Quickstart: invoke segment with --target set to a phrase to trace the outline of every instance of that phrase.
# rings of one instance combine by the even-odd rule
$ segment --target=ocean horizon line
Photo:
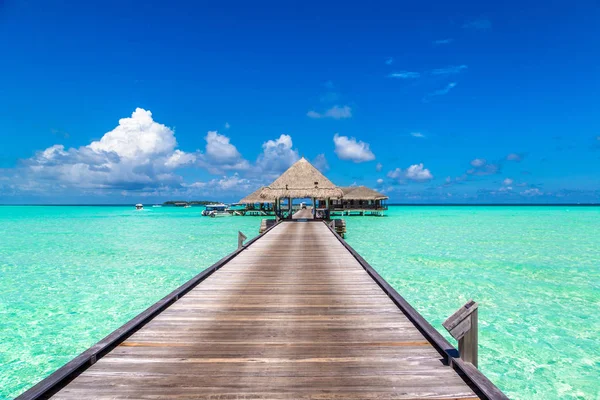
[[[600,206],[600,203],[391,203],[387,206],[413,206],[417,207],[424,206],[446,206],[450,207],[463,206],[473,206],[477,207],[492,206],[502,207],[511,206],[538,207],[543,206],[554,207],[558,206],[581,207],[596,207]],[[132,206],[136,203],[67,203],[63,204],[31,203],[2,203],[0,206],[6,207],[9,206],[29,206],[27,207],[45,206],[68,207],[68,206],[77,207],[119,207]],[[163,205],[163,203],[146,203],[149,204],[158,204]],[[166,206],[176,208],[176,206],[168,205]],[[195,207],[201,206],[203,205],[195,205]],[[215,201],[216,203],[220,201]]]

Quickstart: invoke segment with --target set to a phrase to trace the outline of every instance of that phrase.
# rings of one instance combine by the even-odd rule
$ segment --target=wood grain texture
[[[455,339],[461,339],[470,328],[471,330],[471,314],[475,312],[478,308],[478,304],[472,300],[469,300],[464,306],[460,308],[452,315],[442,324]]]
[[[72,381],[54,396],[59,399],[119,399],[124,398],[157,399],[442,399],[477,399],[473,391],[453,369],[445,364],[441,355],[369,275],[323,223],[284,222],[278,225],[169,307]]]

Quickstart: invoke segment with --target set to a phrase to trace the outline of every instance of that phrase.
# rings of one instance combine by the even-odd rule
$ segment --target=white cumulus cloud
[[[323,173],[328,171],[330,167],[326,158],[325,154],[318,154],[315,158],[312,163],[315,167],[316,168]]]
[[[500,166],[497,164],[491,164],[487,162],[487,160],[480,158],[476,158],[469,163],[473,168],[467,170],[467,174],[472,175],[479,176],[483,176],[496,174],[500,172]]]
[[[511,153],[507,155],[506,159],[510,161],[515,161],[519,162],[523,160],[524,156],[523,154],[515,153]]]
[[[346,105],[343,106],[335,105],[323,113],[320,113],[312,110],[307,113],[308,117],[316,119],[323,118],[341,119],[352,118],[352,108]]]
[[[198,154],[197,159],[197,165],[202,168],[215,175],[221,175],[228,171],[245,171],[251,168],[250,163],[244,159],[236,147],[230,142],[230,138],[215,131],[208,131],[204,138],[206,142],[204,153]]]
[[[152,113],[138,107],[132,114],[131,118],[123,118],[119,120],[119,125],[114,129],[103,136],[99,141],[93,142],[88,147],[97,152],[114,152],[124,158],[135,159],[150,155],[165,154],[173,151],[177,143],[173,131],[164,125],[155,122],[152,117]]]
[[[130,117],[120,119],[117,127],[103,135],[101,139],[83,147],[66,149],[63,145],[58,144],[38,152],[31,158],[23,161],[24,168],[18,171],[18,175],[25,181],[35,181],[36,185],[25,184],[21,187],[34,187],[47,190],[52,187],[67,188],[71,187],[93,189],[116,189],[137,190],[148,187],[155,187],[161,185],[178,184],[182,179],[170,171],[175,168],[193,162],[196,155],[174,149],[177,145],[174,130],[153,120],[151,112],[137,107]]]
[[[402,71],[398,72],[392,73],[388,75],[389,78],[408,79],[416,79],[420,77],[420,73],[416,72],[406,71]]]
[[[200,181],[189,184],[182,184],[183,187],[187,189],[187,191],[181,193],[187,195],[199,195],[197,194],[211,195],[217,192],[238,193],[247,193],[254,184],[248,179],[240,177],[238,173],[229,176],[225,175],[220,178],[216,178],[206,182],[202,182]]]
[[[424,167],[423,163],[419,163],[421,164],[411,165],[406,171],[406,177],[411,180],[420,181],[424,181],[432,179],[433,177],[429,170]]]
[[[226,136],[222,135],[215,131],[209,131],[205,138],[206,142],[205,155],[208,160],[215,163],[225,169],[243,169],[249,166],[247,161],[243,159],[243,157],[234,145],[230,143],[230,139]]]
[[[230,190],[234,188],[241,189],[245,189],[249,183],[249,179],[240,178],[237,173],[233,175],[228,177],[227,176],[217,181],[218,187],[222,190],[226,191]]]
[[[284,171],[300,158],[297,150],[293,149],[293,143],[291,135],[281,134],[279,138],[274,140],[269,140],[263,143],[262,146],[263,152],[257,157],[256,166],[259,172],[274,175],[276,175]]]
[[[166,159],[165,166],[172,168],[176,168],[188,164],[193,164],[196,160],[196,156],[191,153],[186,153],[180,150],[175,150],[171,156]]]
[[[474,167],[480,167],[486,164],[486,160],[484,159],[477,158],[473,160],[469,163]]]
[[[370,145],[362,141],[358,141],[354,137],[350,138],[346,136],[342,136],[336,133],[333,139],[335,146],[335,152],[341,160],[350,160],[357,163],[375,160],[375,155],[370,149]]]
[[[404,174],[402,170],[403,169],[397,168],[396,169],[388,172],[387,176],[392,179],[399,179],[403,177],[404,175]]]
[[[520,194],[524,196],[532,197],[539,196],[543,195],[544,193],[537,188],[531,188],[533,189],[528,189],[521,192]]]
[[[424,182],[433,179],[433,175],[431,173],[429,169],[425,168],[423,163],[415,164],[410,166],[405,170],[398,168],[388,172],[387,176],[392,179],[396,180],[402,183],[407,180],[418,182]]]
[[[291,136],[283,134],[277,139],[265,141],[262,145],[262,151],[257,158],[256,162],[252,164],[243,157],[235,146],[231,143],[230,138],[215,131],[209,131],[205,138],[206,142],[206,147],[205,151],[199,158],[198,165],[203,168],[216,175],[224,175],[228,171],[244,172],[248,175],[255,175],[270,178],[282,172],[290,166],[300,158],[297,150],[293,149],[293,142]]]

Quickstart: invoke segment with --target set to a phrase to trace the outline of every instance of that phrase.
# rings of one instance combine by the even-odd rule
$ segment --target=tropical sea
[[[600,220],[600,207],[541,207],[393,206],[385,217],[347,217],[348,241],[388,282],[449,339],[440,323],[472,297],[480,304],[480,369],[513,399],[600,399]],[[238,230],[250,238],[256,235],[262,217],[201,218],[201,208],[147,208],[139,212],[130,207],[75,206],[4,206],[0,208],[0,399],[15,397],[165,295],[236,248]]]

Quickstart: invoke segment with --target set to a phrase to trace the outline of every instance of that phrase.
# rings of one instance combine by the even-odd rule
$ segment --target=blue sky
[[[593,1],[516,2],[368,2],[228,2],[226,6],[215,2],[105,1],[101,3],[73,1],[0,1],[0,203],[146,203],[176,198],[235,200],[269,181],[302,155],[316,164],[338,185],[363,184],[386,192],[393,202],[423,203],[600,202],[600,7]]]

